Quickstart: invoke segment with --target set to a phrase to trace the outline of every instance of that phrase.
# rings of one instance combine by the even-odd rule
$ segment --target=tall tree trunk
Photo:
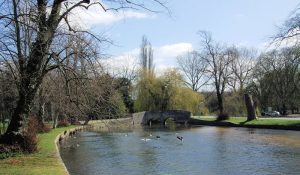
[[[246,107],[247,109],[247,120],[249,121],[257,119],[255,107],[254,103],[252,99],[252,96],[248,94],[244,94]]]
[[[282,108],[282,115],[287,115],[287,110],[286,105],[287,104],[283,103]]]
[[[56,115],[53,115],[53,127],[52,125],[53,129],[57,127],[58,118],[58,114],[54,114]]]
[[[33,49],[26,67],[21,74],[21,81],[19,87],[19,97],[16,108],[14,110],[11,121],[4,136],[0,140],[0,142],[8,144],[17,144],[22,145],[24,139],[22,131],[24,131],[24,118],[28,116],[32,104],[37,91],[41,83],[42,79],[42,65],[45,58],[46,51],[48,48],[47,44],[38,43],[41,40],[37,40],[33,45]]]
[[[38,132],[44,132],[45,128],[44,119],[45,114],[44,116],[45,112],[45,102],[42,100],[41,100],[39,105],[39,109],[37,118],[38,124]]]
[[[22,90],[19,91],[19,99],[17,103],[17,106],[14,111],[10,124],[9,124],[5,134],[1,137],[0,141],[1,143],[12,144],[22,144],[24,141],[23,135],[22,131],[24,131],[25,121],[24,122],[25,117],[27,117],[29,113],[31,104],[32,104],[36,91],[36,89],[28,86],[22,87]]]
[[[42,86],[39,90],[39,109],[37,118],[39,123],[39,126],[44,127],[44,122],[45,106],[45,101],[43,95],[43,90]]]
[[[50,102],[49,105],[49,109],[51,118],[53,122],[52,128],[56,128],[57,127],[57,123],[58,117],[57,112],[55,112],[53,104]]]
[[[40,123],[44,123],[44,119],[45,109],[45,103],[44,102],[40,104],[39,107],[38,120]]]
[[[221,93],[217,92],[217,96],[218,104],[220,115],[224,114],[223,99],[223,97]]]
[[[2,123],[2,127],[0,127],[0,135],[2,135],[2,133],[6,132],[4,131],[5,129],[5,125],[4,118],[1,114],[0,112],[0,122]]]
[[[23,126],[24,119],[29,113],[31,104],[32,104],[35,94],[36,90],[28,88],[23,88],[24,91],[19,93],[19,99],[16,107],[13,114],[12,119],[8,127],[7,132],[16,132],[20,131]]]

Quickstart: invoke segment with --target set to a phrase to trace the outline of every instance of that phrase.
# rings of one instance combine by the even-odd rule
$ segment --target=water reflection
[[[61,155],[71,175],[82,174],[134,174],[187,174],[191,175],[196,174],[300,174],[300,137],[298,132],[273,130],[264,130],[237,128],[200,127],[194,128],[180,128],[173,131],[161,127],[153,128],[133,128],[112,132],[105,132],[92,130],[79,133],[74,139],[69,139],[61,145]],[[183,142],[177,139],[178,134],[183,137]],[[79,147],[73,146],[77,144],[81,145]]]

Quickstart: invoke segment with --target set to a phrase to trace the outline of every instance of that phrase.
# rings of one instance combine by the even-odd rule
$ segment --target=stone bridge
[[[134,124],[150,125],[150,123],[158,123],[165,124],[165,121],[170,118],[172,118],[176,123],[180,123],[183,124],[187,123],[191,116],[191,113],[187,111],[177,110],[167,110],[169,111],[165,111],[153,112],[149,111],[136,113],[133,114],[133,120]]]

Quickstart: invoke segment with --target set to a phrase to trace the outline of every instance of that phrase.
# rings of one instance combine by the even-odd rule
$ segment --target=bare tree
[[[107,73],[111,74],[113,77],[117,78],[121,78],[129,80],[130,82],[135,81],[135,80],[137,77],[139,65],[136,57],[132,55],[123,55],[122,58],[122,63],[121,61],[118,65],[109,63],[109,64],[103,66],[106,71],[107,69]]]
[[[124,9],[143,9],[153,11],[154,4],[159,4],[159,6],[165,7],[163,3],[157,0],[149,1],[129,1],[125,0],[111,1],[100,1],[80,0],[75,1],[61,0],[54,0],[50,1],[46,0],[4,0],[0,5],[0,37],[1,59],[14,63],[14,67],[17,72],[15,77],[18,85],[18,90],[19,98],[10,123],[6,132],[0,139],[2,143],[12,144],[14,143],[22,145],[24,139],[22,132],[24,125],[24,117],[28,115],[31,106],[37,91],[41,84],[45,75],[49,72],[55,69],[68,69],[65,65],[67,58],[74,53],[68,53],[66,48],[58,50],[54,46],[62,36],[66,36],[76,32],[86,32],[95,37],[96,36],[86,31],[77,30],[70,25],[69,20],[69,14],[76,8],[88,9],[93,5],[99,5],[104,11],[113,10],[118,11]],[[63,26],[67,26],[70,31],[66,31]],[[102,38],[97,38],[100,42]]]
[[[183,55],[177,57],[177,62],[182,72],[184,73],[185,77],[184,83],[194,91],[199,91],[199,90],[202,86],[206,85],[210,78],[206,76],[207,62],[206,60],[202,58],[200,54],[196,51],[190,51],[192,52],[188,52]]]
[[[199,33],[201,40],[202,51],[203,57],[202,57],[207,64],[206,72],[211,78],[211,80],[215,87],[217,99],[218,101],[218,106],[220,114],[219,116],[223,116],[224,114],[224,93],[229,80],[230,76],[232,73],[230,67],[231,61],[232,63],[232,58],[229,51],[225,49],[222,45],[216,42],[212,39],[211,34],[205,31],[200,31]]]
[[[146,37],[147,36],[143,36],[142,39],[141,49],[140,54],[140,63],[143,69],[144,70],[149,72],[153,72],[154,71],[153,60],[153,51],[151,43],[150,43]]]
[[[290,15],[290,17],[284,22],[282,26],[279,27],[279,32],[274,36],[273,36],[275,45],[276,44],[280,44],[279,45],[283,42],[285,44],[299,44],[300,28],[300,12],[299,3],[298,6],[292,12]]]
[[[229,78],[228,84],[232,87],[233,91],[237,92],[237,91],[241,92],[251,80],[252,72],[256,62],[256,51],[245,48],[238,48],[234,46],[230,48],[228,48],[229,57],[230,56],[232,61],[231,62],[230,66],[232,73],[232,74]]]
[[[247,110],[247,121],[249,121],[257,119],[256,112],[255,108],[256,110],[256,108],[252,98],[252,95],[246,94],[244,94],[245,103]]]
[[[292,109],[293,104],[296,100],[299,89],[299,84],[300,80],[299,73],[300,55],[298,47],[293,47],[291,48],[286,48],[279,50],[274,50],[270,52],[261,55],[257,64],[255,68],[255,78],[258,83],[259,88],[260,100],[263,106],[263,107],[274,106],[283,113],[281,114],[286,114],[288,103]]]

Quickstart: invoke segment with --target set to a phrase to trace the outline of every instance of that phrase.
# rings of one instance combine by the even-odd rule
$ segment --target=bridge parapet
[[[133,114],[133,122],[136,124],[149,125],[150,120],[153,123],[160,123],[164,124],[165,121],[169,118],[173,118],[176,123],[185,123],[190,119],[191,115],[191,113],[187,111],[179,110],[170,110],[166,111],[157,111],[159,112],[148,111],[136,113]]]

